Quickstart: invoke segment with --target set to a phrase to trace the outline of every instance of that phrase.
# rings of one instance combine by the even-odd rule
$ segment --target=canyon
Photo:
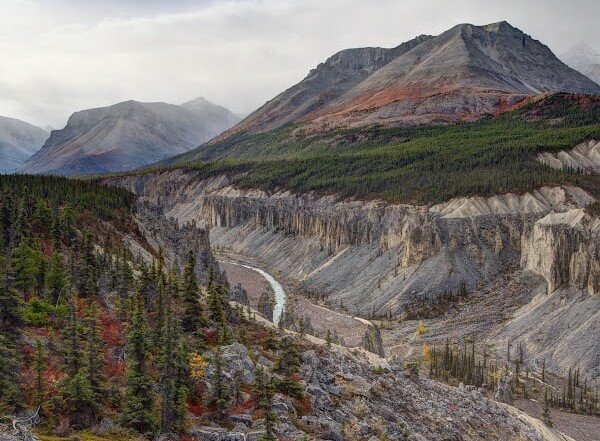
[[[124,187],[161,209],[167,216],[182,225],[191,224],[209,229],[211,246],[218,251],[234,253],[267,270],[302,297],[318,298],[321,306],[345,316],[356,316],[380,325],[384,351],[389,356],[410,353],[415,320],[402,320],[412,308],[434,304],[449,291],[464,294],[469,301],[456,311],[425,319],[431,341],[453,338],[459,340],[476,336],[501,356],[507,344],[522,345],[533,367],[545,363],[546,368],[562,376],[576,363],[592,378],[600,378],[599,345],[595,330],[600,323],[600,221],[585,210],[595,199],[585,191],[574,186],[544,187],[528,193],[454,199],[440,204],[425,206],[345,199],[337,196],[237,188],[230,184],[234,176],[220,175],[207,178],[195,171],[171,170],[108,179],[107,183]]]

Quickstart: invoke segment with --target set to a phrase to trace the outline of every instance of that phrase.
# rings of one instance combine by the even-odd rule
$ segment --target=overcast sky
[[[420,34],[438,34],[458,23],[484,24],[506,20],[549,46],[558,54],[581,39],[600,49],[600,0],[451,0],[95,0],[0,0],[0,115],[18,118],[43,126],[62,127],[71,113],[77,110],[102,106],[129,99],[178,103],[200,96],[240,113],[247,113],[304,77],[310,69],[340,49],[363,46],[391,47]]]

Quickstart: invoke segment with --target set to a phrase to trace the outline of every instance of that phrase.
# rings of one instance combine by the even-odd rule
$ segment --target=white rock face
[[[282,191],[270,194],[262,190],[234,188],[228,176],[201,179],[196,172],[173,171],[111,179],[109,183],[123,186],[162,207],[166,214],[182,223],[194,221],[210,227],[210,242],[215,246],[256,260],[285,281],[302,283],[310,290],[328,293],[328,306],[365,317],[402,314],[406,305],[422,302],[448,290],[457,292],[464,283],[469,290],[489,291],[488,295],[511,295],[510,280],[516,276],[534,281],[525,287],[528,305],[515,314],[506,331],[490,338],[495,342],[519,339],[535,354],[543,354],[547,364],[558,372],[567,371],[574,361],[567,346],[586,335],[593,339],[595,322],[600,316],[598,297],[600,278],[599,220],[586,213],[584,207],[595,200],[583,190],[574,186],[545,187],[526,194],[508,194],[485,198],[461,198],[432,206],[416,206],[370,201],[344,200],[335,196],[297,195]],[[595,349],[587,354],[582,347],[578,362],[591,376],[600,376]],[[554,312],[563,292],[569,292],[571,297],[587,299],[583,310],[580,301],[571,301]]]
[[[562,285],[570,285],[586,291],[592,296],[600,291],[600,219],[588,217],[583,209],[576,209],[560,213],[552,212],[535,222],[532,229],[524,233],[522,237],[522,254],[521,263],[522,267],[530,270],[544,277],[548,284],[548,292],[552,292]]]
[[[571,150],[564,150],[554,154],[553,153],[545,152],[538,155],[538,161],[544,164],[557,169],[570,169],[586,173],[600,173],[600,141],[590,140],[579,144]]]

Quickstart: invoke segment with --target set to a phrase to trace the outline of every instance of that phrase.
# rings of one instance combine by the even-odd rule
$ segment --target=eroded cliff
[[[572,361],[562,342],[571,341],[578,329],[585,329],[591,339],[594,331],[579,321],[597,320],[600,267],[599,220],[584,210],[595,199],[581,189],[573,186],[547,187],[523,195],[507,194],[486,198],[461,198],[431,206],[394,205],[376,201],[345,200],[335,196],[321,196],[311,193],[299,195],[281,191],[268,194],[260,190],[244,190],[233,187],[228,176],[220,176],[204,179],[192,171],[174,171],[116,178],[109,183],[123,186],[162,208],[167,215],[182,224],[191,222],[210,227],[210,240],[213,246],[254,259],[287,281],[297,283],[309,291],[322,293],[330,307],[369,318],[400,317],[413,307],[432,305],[444,294],[482,292],[492,301],[494,296],[513,296],[512,279],[530,280],[511,304],[523,302],[532,308],[516,311],[506,323],[494,319],[492,344],[507,341],[520,341],[535,354],[543,354],[549,366],[563,372]],[[570,322],[539,343],[545,315],[531,312],[549,294],[569,291],[571,297],[591,298],[591,314],[572,315],[570,303],[555,314],[557,323]],[[600,372],[595,354],[582,354],[582,363],[593,376]],[[463,336],[482,328],[464,326]],[[549,351],[550,344],[563,349]],[[502,317],[517,310],[502,311]]]

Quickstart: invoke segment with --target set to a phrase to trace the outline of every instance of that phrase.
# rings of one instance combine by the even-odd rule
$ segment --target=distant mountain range
[[[48,138],[48,133],[42,129],[26,122],[16,119],[4,117],[0,117],[0,172],[4,173],[14,171],[20,167],[24,161],[40,149],[44,142]]]
[[[234,133],[267,131],[291,122],[311,122],[310,127],[315,131],[341,126],[355,126],[377,124],[392,125],[437,122],[451,122],[479,117],[484,114],[499,112],[520,102],[531,96],[549,92],[562,92],[600,94],[600,86],[562,62],[546,46],[505,21],[483,26],[460,24],[437,36],[423,35],[392,49],[374,48],[347,49],[334,55],[311,71],[305,79],[275,97],[218,139]]]
[[[41,149],[25,162],[20,171],[26,173],[72,175],[132,170],[164,159],[170,156],[183,153],[210,139],[235,124],[239,119],[236,115],[223,107],[213,104],[201,97],[180,105],[161,103],[144,103],[136,101],[127,101],[106,107],[80,111],[72,114],[63,130],[54,130]]]
[[[582,73],[597,83],[600,83],[600,52],[587,43],[582,41],[571,48],[560,56],[560,57],[566,64]]]

